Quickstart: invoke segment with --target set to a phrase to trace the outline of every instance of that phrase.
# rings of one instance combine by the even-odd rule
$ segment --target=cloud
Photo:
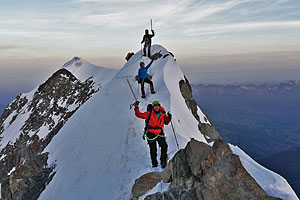
[[[20,46],[10,45],[0,45],[0,50],[7,50],[20,48]]]
[[[41,41],[47,39],[71,39],[75,39],[78,37],[75,33],[69,32],[45,30],[37,31],[30,30],[16,29],[10,30],[12,29],[0,29],[0,35],[2,35],[15,38],[16,39],[19,37],[24,39],[24,37],[28,39],[32,39],[37,41]]]
[[[202,5],[200,4],[197,5],[192,7],[192,6],[186,8],[182,16],[180,21],[183,23],[186,22],[195,22],[201,19],[206,18],[212,15],[228,10],[232,9],[240,4],[257,2],[263,0],[230,0],[230,1],[219,3],[210,3]]]
[[[124,13],[120,12],[122,13],[101,14],[97,15],[89,15],[84,18],[81,22],[82,23],[90,24],[100,26],[104,26],[108,27],[115,28],[122,26],[132,26],[132,23],[130,22],[128,13]]]
[[[258,29],[271,29],[292,28],[300,28],[300,21],[274,21],[272,22],[248,22],[242,23],[228,24],[222,25],[224,24],[218,25],[212,25],[208,27],[202,27],[190,29],[185,30],[184,33],[191,36],[200,35],[213,35],[223,33],[235,32],[242,31],[246,31]]]
[[[86,3],[90,2],[105,3],[124,3],[124,0],[76,0],[73,2],[80,3]],[[133,2],[146,2],[150,0],[130,0],[131,4]]]
[[[80,23],[84,23],[96,25],[107,26],[111,28],[115,28],[124,25],[129,26],[133,24],[136,25],[140,24],[147,19],[153,18],[159,21],[159,25],[168,27],[173,26],[184,25],[187,23],[195,23],[204,18],[208,18],[212,15],[231,9],[241,4],[266,0],[229,0],[218,3],[212,3],[208,1],[182,0],[175,3],[171,0],[158,0],[154,2],[147,0],[135,0],[131,1],[115,0],[76,0],[75,3],[82,3],[83,7],[87,6],[94,15],[81,13],[84,15],[84,20],[79,20]],[[101,9],[97,10],[97,6],[90,7],[91,3],[102,3]],[[83,3],[90,3],[86,5]]]

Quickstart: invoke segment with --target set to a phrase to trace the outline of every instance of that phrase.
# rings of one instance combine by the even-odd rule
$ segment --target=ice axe
[[[135,95],[131,85],[128,79],[127,78],[127,82],[132,93],[134,97],[136,103],[138,101],[137,97]],[[130,104],[130,109],[134,106],[134,102],[133,104]]]

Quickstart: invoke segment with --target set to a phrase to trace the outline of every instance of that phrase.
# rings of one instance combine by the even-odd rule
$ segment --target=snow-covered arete
[[[53,179],[40,196],[39,200],[56,199],[131,199],[131,188],[136,178],[148,172],[152,171],[148,146],[142,139],[144,121],[135,117],[133,110],[129,110],[129,105],[135,101],[127,84],[128,79],[138,97],[141,96],[139,87],[135,79],[139,66],[139,62],[143,61],[148,65],[150,58],[140,56],[142,52],[138,52],[112,78],[107,79],[100,92],[97,93],[76,112],[54,138],[44,151],[49,153],[48,165],[56,164],[56,173]],[[179,88],[179,81],[184,79],[184,75],[172,56],[167,57],[156,60],[149,69],[149,73],[153,76],[153,81],[156,94],[151,94],[147,84],[145,86],[147,98],[140,103],[140,110],[145,112],[147,104],[155,100],[159,101],[163,107],[173,115],[173,122],[180,147],[184,148],[190,138],[207,143],[198,129],[198,123],[186,105]],[[282,177],[275,175],[283,183],[278,190],[265,190],[270,195],[290,199],[298,199],[291,189]],[[164,129],[169,147],[168,151],[170,159],[178,150],[171,128],[170,124]],[[86,77],[91,71],[86,72],[83,65],[75,65],[71,61],[64,66],[78,77]],[[152,53],[161,51],[164,56],[168,53],[166,49],[158,45],[152,45]],[[97,70],[91,72],[96,77],[105,77],[105,68],[98,74]],[[245,157],[235,151],[241,157],[244,167],[248,170],[248,163],[243,161]],[[206,121],[202,111],[198,111],[202,123]],[[264,184],[274,184],[274,181],[265,180]],[[251,175],[256,179],[255,172],[249,170]],[[154,191],[160,191],[158,186]]]

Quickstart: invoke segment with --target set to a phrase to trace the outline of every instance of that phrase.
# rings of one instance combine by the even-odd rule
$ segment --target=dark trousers
[[[151,160],[153,165],[157,164],[157,144],[155,143],[159,143],[158,144],[161,149],[160,161],[167,161],[167,152],[168,146],[167,144],[164,136],[160,136],[155,139],[156,140],[150,141],[148,139],[148,143],[150,150],[150,154]]]
[[[146,55],[146,50],[148,47],[148,55],[149,59],[151,55],[150,52],[151,44],[145,44],[143,49],[144,55],[145,57]]]
[[[153,91],[154,90],[153,83],[149,78],[145,78],[147,79],[141,79],[141,89],[142,95],[146,95],[145,94],[144,86],[145,82],[149,84],[150,84],[150,90]]]

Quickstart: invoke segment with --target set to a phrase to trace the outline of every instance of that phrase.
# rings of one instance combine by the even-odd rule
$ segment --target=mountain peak
[[[61,68],[70,72],[78,80],[66,85],[62,82],[57,84],[61,89],[59,93],[50,89],[55,87],[51,84],[41,88],[39,95],[47,100],[38,100],[34,101],[30,100],[27,102],[36,102],[31,110],[36,111],[32,119],[25,121],[17,117],[18,125],[10,124],[11,132],[18,133],[25,123],[29,123],[23,130],[29,130],[27,136],[41,135],[37,128],[32,129],[31,124],[43,125],[44,121],[49,122],[49,127],[58,127],[54,129],[55,138],[52,131],[49,137],[42,135],[46,138],[45,145],[41,149],[47,156],[46,161],[41,163],[41,168],[54,170],[50,175],[46,174],[47,187],[45,184],[37,195],[40,200],[47,199],[131,199],[130,188],[137,177],[151,171],[161,171],[160,167],[153,169],[150,160],[148,144],[142,140],[145,124],[145,120],[136,118],[134,111],[128,106],[136,100],[135,95],[140,102],[140,112],[146,112],[147,105],[155,101],[159,101],[161,105],[166,111],[172,113],[172,123],[163,128],[168,145],[168,155],[170,159],[193,138],[206,144],[208,139],[214,141],[215,132],[211,130],[212,125],[193,99],[190,86],[173,55],[160,45],[153,45],[151,49],[152,55],[158,53],[162,54],[160,58],[154,60],[148,71],[152,78],[156,93],[152,95],[149,85],[145,85],[146,99],[141,99],[141,88],[135,78],[140,67],[139,63],[144,62],[147,66],[152,60],[142,55],[142,51],[136,52],[120,70],[101,67],[91,64],[78,57],[74,57]],[[8,192],[11,196],[16,195],[20,199],[24,199],[23,191],[28,194],[31,188],[26,185],[22,185],[22,190],[12,190],[19,188],[15,180],[27,181],[30,177],[18,177],[18,169],[7,174],[11,168],[3,173],[6,178],[5,187],[2,191]],[[78,105],[76,100],[69,100],[59,96],[64,95],[91,97],[83,106],[66,108],[59,105]],[[67,123],[57,124],[58,120],[65,118],[59,115],[68,109],[76,110]],[[6,131],[2,142],[10,140],[10,133]],[[9,121],[18,113],[17,109],[8,117]],[[101,89],[97,92],[90,87],[95,85]],[[24,111],[23,115],[25,120],[31,114]],[[19,157],[21,167],[28,157],[23,159]],[[5,159],[5,155],[1,152],[0,161]],[[39,180],[39,167],[35,179]],[[47,105],[54,113],[48,112]],[[274,182],[270,182],[266,187],[270,187]],[[208,138],[203,135],[210,132]],[[264,170],[258,170],[262,175]],[[55,98],[49,95],[48,90]],[[71,93],[65,87],[70,88]],[[88,92],[83,91],[90,88]],[[79,85],[74,85],[77,81]],[[18,147],[19,143],[14,145]]]
[[[62,67],[63,68],[67,68],[67,67],[72,65],[78,61],[82,60],[81,59],[80,57],[75,57],[77,56],[74,57],[69,61],[65,63]]]

